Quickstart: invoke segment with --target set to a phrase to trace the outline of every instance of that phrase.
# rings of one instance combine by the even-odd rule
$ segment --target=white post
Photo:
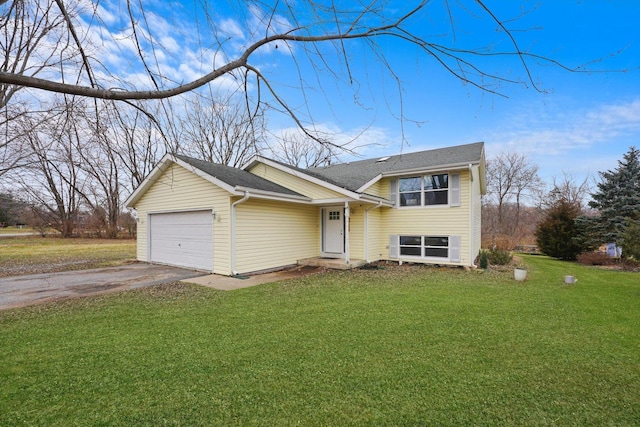
[[[345,202],[344,215],[344,228],[345,226],[344,234],[345,232],[344,238],[345,260],[346,264],[350,264],[349,245],[349,229],[350,213],[349,202]]]

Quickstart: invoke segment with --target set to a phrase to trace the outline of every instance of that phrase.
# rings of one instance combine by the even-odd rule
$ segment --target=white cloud
[[[615,104],[604,105],[591,110],[577,110],[573,112],[559,112],[553,116],[532,112],[514,117],[507,120],[513,126],[504,125],[500,131],[493,134],[488,145],[493,148],[500,148],[496,152],[503,151],[505,147],[518,152],[544,154],[554,156],[563,155],[575,149],[586,149],[596,144],[606,144],[621,136],[640,131],[640,98],[632,101]]]
[[[637,141],[640,134],[640,98],[634,100],[605,104],[589,109],[575,109],[534,111],[516,115],[505,120],[501,130],[489,133],[486,146],[488,158],[505,151],[519,152],[526,155],[540,167],[540,173],[543,178],[548,180],[565,172],[575,175],[579,180],[589,176],[596,179],[598,172],[615,168],[619,160],[632,142]]]
[[[226,35],[228,37],[235,37],[241,40],[245,40],[245,35],[241,27],[237,21],[233,19],[222,19],[219,24],[219,28],[222,34]]]

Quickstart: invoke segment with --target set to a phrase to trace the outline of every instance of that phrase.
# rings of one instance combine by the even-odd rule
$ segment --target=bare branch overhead
[[[158,71],[151,70],[145,57],[154,54],[156,47],[153,37],[147,36],[148,52],[144,51],[137,28],[145,35],[149,32],[149,24],[137,24],[129,0],[126,7],[132,27],[131,41],[136,49],[143,68],[153,84],[154,88],[142,90],[126,87],[113,87],[113,82],[101,82],[96,80],[90,63],[92,58],[85,51],[83,45],[84,40],[76,30],[77,24],[73,22],[62,0],[55,0],[81,57],[81,67],[85,69],[89,85],[67,83],[51,77],[41,77],[9,69],[0,69],[0,83],[60,93],[113,100],[165,99],[197,89],[237,70],[255,71],[259,68],[249,61],[254,53],[269,46],[317,46],[323,44],[334,44],[342,60],[349,84],[355,83],[346,43],[359,40],[370,41],[387,38],[398,39],[416,47],[428,57],[432,57],[454,76],[480,89],[495,93],[501,93],[485,81],[521,83],[511,78],[507,78],[485,69],[472,62],[472,57],[495,55],[516,55],[519,59],[527,82],[537,89],[527,60],[545,60],[562,67],[562,65],[549,59],[522,51],[516,39],[503,22],[482,2],[477,2],[484,11],[498,26],[510,42],[510,49],[503,51],[485,51],[441,45],[416,32],[415,21],[431,2],[425,0],[393,18],[382,18],[383,13],[389,13],[380,2],[374,1],[366,5],[360,5],[359,11],[342,10],[334,5],[324,6],[327,15],[312,17],[326,21],[302,22],[294,21],[295,26],[287,27],[276,25],[275,6],[265,19],[266,31],[260,38],[247,45],[235,58],[229,57],[222,66],[214,67],[200,77],[186,82],[177,82],[170,88],[166,81],[162,85],[157,81]],[[221,48],[226,41],[215,36]],[[376,43],[370,43],[369,48],[376,49]],[[146,19],[143,10],[142,21]],[[319,9],[321,5],[313,3]]]

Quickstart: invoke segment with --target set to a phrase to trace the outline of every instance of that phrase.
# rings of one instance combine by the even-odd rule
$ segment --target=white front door
[[[331,207],[323,208],[323,222],[322,237],[323,255],[341,257],[344,253],[344,208],[340,206],[338,207]]]

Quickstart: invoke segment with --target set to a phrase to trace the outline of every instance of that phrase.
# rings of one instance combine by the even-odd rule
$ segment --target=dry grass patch
[[[8,237],[0,239],[0,277],[5,277],[17,275],[33,274],[101,267],[116,266],[135,259],[136,241],[129,239],[88,239],[84,238],[64,239],[50,236],[45,238],[30,236],[28,237]]]

